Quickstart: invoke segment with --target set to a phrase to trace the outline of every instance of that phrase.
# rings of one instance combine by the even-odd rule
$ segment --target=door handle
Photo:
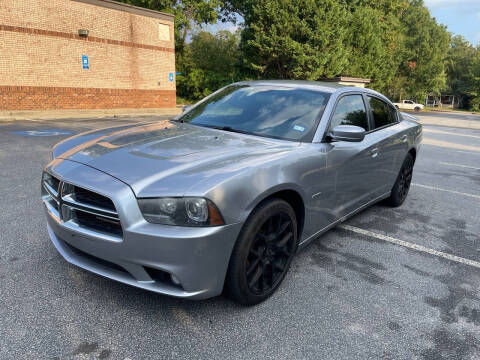
[[[372,158],[374,158],[378,156],[378,148],[375,148],[371,150],[370,153]]]
[[[403,135],[401,138],[402,142],[407,142],[407,135]]]

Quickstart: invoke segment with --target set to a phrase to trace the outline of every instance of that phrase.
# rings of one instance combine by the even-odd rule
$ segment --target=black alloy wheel
[[[250,291],[255,294],[260,295],[264,294],[274,287],[284,275],[287,269],[294,247],[293,223],[287,213],[280,212],[267,219],[256,236],[250,247],[249,254],[246,259],[245,274]]]
[[[410,153],[408,153],[401,168],[391,193],[390,200],[391,205],[396,206],[400,206],[405,200],[408,194],[410,188],[413,172],[414,159]]]
[[[295,214],[291,206],[283,200],[273,199],[262,204],[254,211],[245,224],[235,246],[230,261],[226,284],[226,289],[234,300],[245,305],[254,305],[268,298],[278,287],[284,278],[289,268],[292,259],[297,249],[297,226]]]

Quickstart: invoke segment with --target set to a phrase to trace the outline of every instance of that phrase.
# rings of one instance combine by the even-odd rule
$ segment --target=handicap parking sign
[[[83,69],[89,69],[89,59],[87,55],[82,55],[82,65]]]
[[[169,73],[169,81],[172,82],[174,81],[174,74],[173,73]]]

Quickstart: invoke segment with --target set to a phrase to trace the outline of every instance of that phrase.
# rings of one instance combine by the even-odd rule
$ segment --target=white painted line
[[[455,150],[453,150],[459,153],[471,154],[476,155],[480,155],[480,153],[476,152],[467,151]]]
[[[480,146],[470,145],[459,144],[457,143],[439,140],[431,138],[424,136],[422,142],[423,145],[428,145],[446,148],[449,148],[457,150],[471,151],[476,152],[480,152]]]
[[[480,195],[470,194],[456,191],[452,190],[444,189],[432,186],[429,186],[421,184],[415,183],[411,183],[411,185],[428,189],[433,190],[441,191],[470,197],[480,199]]]
[[[439,164],[451,166],[461,167],[464,168],[468,168],[478,170],[480,170],[480,167],[469,166],[467,165],[456,164],[444,162],[439,162]]]
[[[376,233],[349,225],[343,224],[338,226],[345,230],[364,235],[388,242],[394,244],[421,252],[427,253],[432,255],[440,257],[456,262],[472,266],[480,269],[480,262],[460,257],[450,254],[425,247],[421,245],[415,244],[405,241],[388,236]]]

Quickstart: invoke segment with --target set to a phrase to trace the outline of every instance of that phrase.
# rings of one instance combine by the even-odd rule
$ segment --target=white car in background
[[[414,101],[410,100],[404,100],[400,103],[394,103],[394,104],[397,109],[402,109],[413,110],[417,112],[418,112],[424,109],[424,105],[423,104],[415,103]]]

